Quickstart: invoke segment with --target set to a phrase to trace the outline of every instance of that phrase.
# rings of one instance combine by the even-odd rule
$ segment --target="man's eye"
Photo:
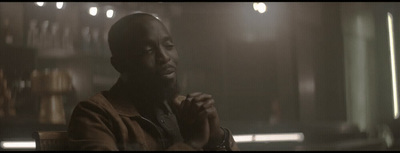
[[[151,47],[145,47],[144,50],[145,53],[152,53],[153,52],[153,48]]]
[[[164,45],[166,49],[170,50],[174,48],[174,44],[168,43]]]

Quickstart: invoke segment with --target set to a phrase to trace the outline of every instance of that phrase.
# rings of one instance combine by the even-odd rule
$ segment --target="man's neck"
[[[169,99],[165,91],[155,86],[150,84],[146,84],[145,82],[140,82],[138,81],[134,83],[132,82],[126,82],[122,79],[118,79],[117,83],[111,88],[111,93],[113,97],[118,98],[123,98],[134,103],[139,107],[143,107],[154,106],[160,104]]]

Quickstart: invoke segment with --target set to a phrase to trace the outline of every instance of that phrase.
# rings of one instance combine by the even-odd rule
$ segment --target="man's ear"
[[[124,66],[125,67],[122,60],[114,57],[113,55],[110,59],[111,61],[112,66],[120,73],[123,73],[125,70]]]

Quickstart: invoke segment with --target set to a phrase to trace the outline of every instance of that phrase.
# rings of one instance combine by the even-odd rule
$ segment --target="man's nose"
[[[168,62],[169,62],[170,58],[171,59],[169,55],[166,50],[161,47],[160,46],[156,55],[156,60],[158,64],[164,64]]]

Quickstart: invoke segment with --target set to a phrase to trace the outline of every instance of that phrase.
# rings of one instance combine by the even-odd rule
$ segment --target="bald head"
[[[110,29],[108,36],[108,41],[111,52],[113,57],[117,58],[121,58],[125,56],[127,52],[136,52],[138,44],[142,43],[143,39],[143,36],[150,32],[154,31],[154,27],[150,31],[149,27],[156,25],[160,28],[165,28],[162,30],[166,30],[164,25],[159,19],[152,15],[147,13],[135,13],[126,16],[117,21]]]
[[[131,14],[120,19],[110,28],[108,40],[111,52],[112,52],[111,63],[116,70],[120,73],[120,77],[125,85],[138,88],[160,94],[158,97],[164,97],[162,96],[172,97],[178,90],[176,75],[177,66],[179,57],[176,49],[168,31],[161,21],[152,15],[145,13],[137,13],[135,14]]]

